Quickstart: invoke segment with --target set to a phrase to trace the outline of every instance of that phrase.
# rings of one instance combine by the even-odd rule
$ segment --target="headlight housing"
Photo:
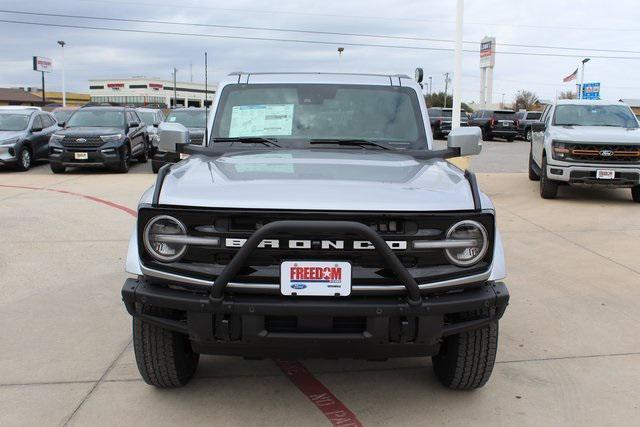
[[[53,134],[50,138],[49,142],[59,142],[63,140],[65,135]]]
[[[463,220],[450,227],[446,235],[447,240],[460,240],[469,241],[471,245],[445,249],[445,254],[448,260],[453,264],[462,267],[469,267],[479,262],[486,254],[489,247],[488,234],[484,226],[478,222],[471,220]]]
[[[564,159],[570,154],[570,150],[566,148],[565,143],[556,141],[552,141],[552,155],[553,159],[559,160],[563,160]]]
[[[155,259],[162,262],[172,262],[176,261],[182,257],[186,251],[187,245],[183,243],[175,243],[175,236],[186,236],[187,231],[185,225],[177,219],[168,215],[159,215],[151,219],[145,227],[143,235],[144,246],[147,252]]]
[[[104,142],[112,142],[119,141],[121,140],[123,135],[121,134],[111,134],[113,135],[108,135],[100,136],[100,137],[103,141]]]

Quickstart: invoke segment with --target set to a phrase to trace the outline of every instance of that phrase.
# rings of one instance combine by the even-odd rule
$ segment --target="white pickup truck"
[[[532,140],[529,161],[529,179],[540,182],[540,196],[548,199],[557,197],[558,188],[561,184],[602,186],[613,188],[630,188],[634,202],[640,202],[640,124],[630,108],[624,104],[615,102],[576,100],[561,100],[545,109],[540,123],[532,124]]]

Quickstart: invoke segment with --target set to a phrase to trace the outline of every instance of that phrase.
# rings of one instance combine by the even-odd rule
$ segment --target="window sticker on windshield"
[[[273,104],[271,105],[256,105],[234,106],[232,110],[231,124],[230,126],[229,137],[279,136],[292,134],[293,112],[294,104]]]

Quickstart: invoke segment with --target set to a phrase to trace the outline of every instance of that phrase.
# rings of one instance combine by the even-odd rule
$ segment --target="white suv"
[[[546,108],[540,122],[532,124],[532,140],[529,161],[529,178],[540,182],[540,193],[542,198],[556,198],[559,184],[602,186],[614,188],[631,188],[633,201],[640,202],[640,124],[629,107],[622,103],[599,101],[571,100],[561,100]]]

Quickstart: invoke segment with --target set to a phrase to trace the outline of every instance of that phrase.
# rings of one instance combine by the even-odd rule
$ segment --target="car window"
[[[559,126],[604,126],[630,128],[638,128],[638,123],[630,108],[624,105],[601,105],[585,104],[583,105],[558,105],[555,110],[554,119],[554,125]]]
[[[527,118],[529,120],[538,120],[541,118],[542,114],[541,112],[531,112],[527,113]]]
[[[55,120],[52,115],[47,114],[45,116],[44,114],[43,120],[45,120],[45,126],[48,127],[54,126],[56,124]]]
[[[32,129],[44,128],[45,127],[39,114],[33,119]]]
[[[29,115],[25,114],[17,113],[0,113],[0,131],[17,131],[26,129],[28,125],[29,121]]]
[[[516,114],[516,118],[519,120],[523,119],[525,115],[525,113],[523,112],[517,112]]]

